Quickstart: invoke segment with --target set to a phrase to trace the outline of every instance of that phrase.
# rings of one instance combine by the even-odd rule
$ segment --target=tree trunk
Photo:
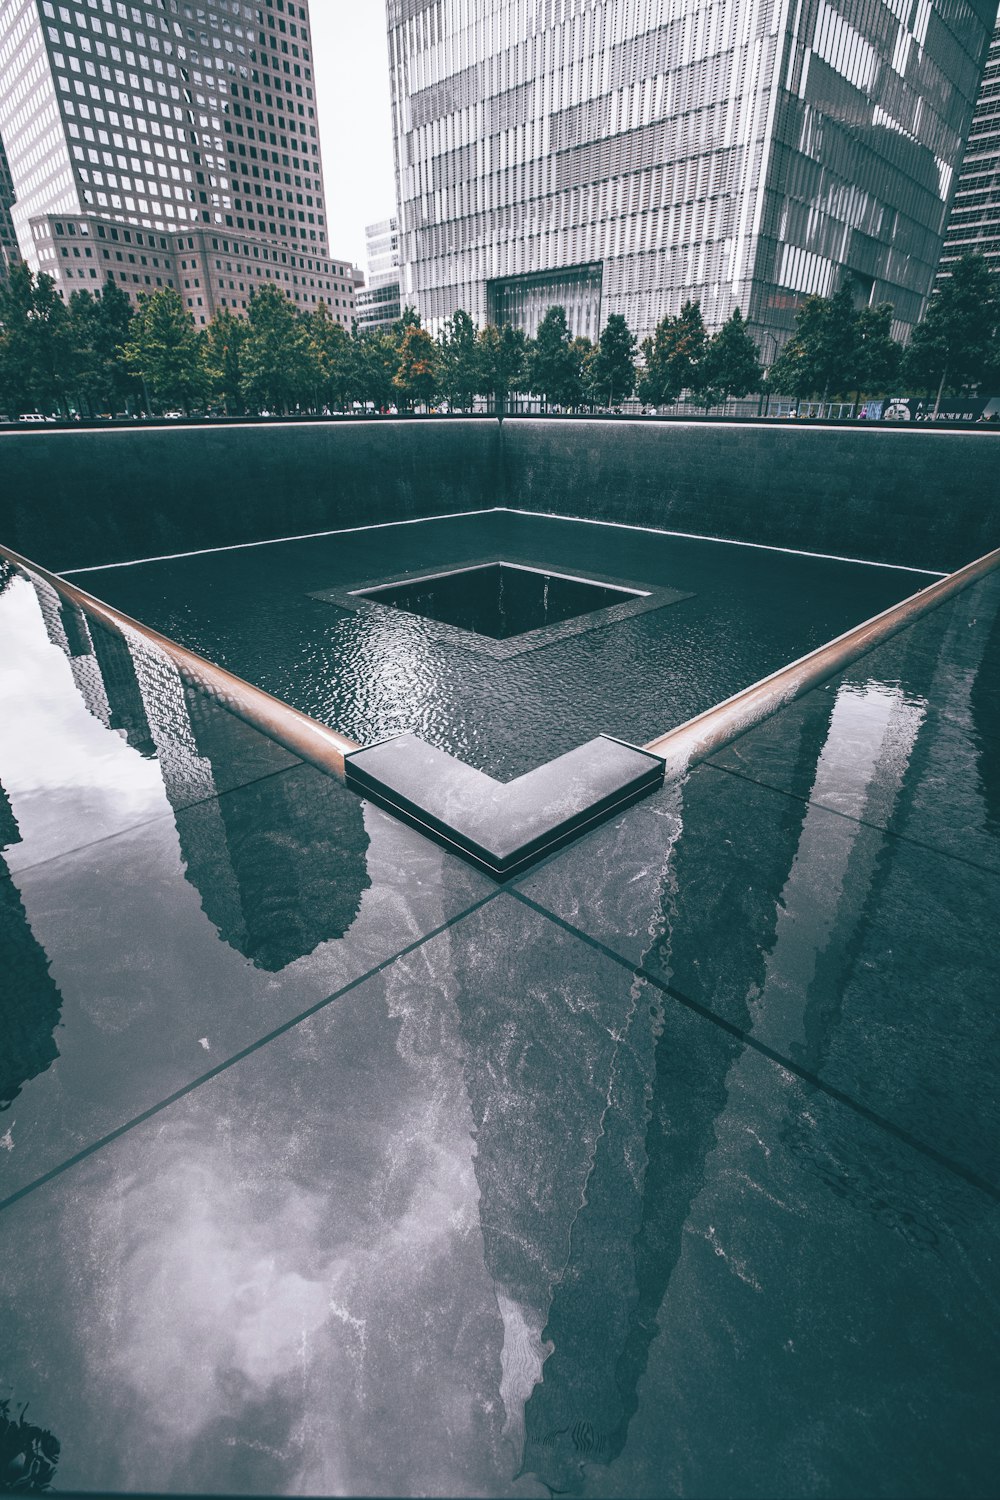
[[[943,389],[948,371],[947,363],[942,372],[936,396],[932,417],[936,420],[938,416]]]

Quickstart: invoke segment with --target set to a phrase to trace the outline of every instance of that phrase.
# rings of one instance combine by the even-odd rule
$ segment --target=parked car
[[[40,412],[28,412],[21,413],[18,419],[20,423],[29,424],[40,424],[53,419],[47,418]]]

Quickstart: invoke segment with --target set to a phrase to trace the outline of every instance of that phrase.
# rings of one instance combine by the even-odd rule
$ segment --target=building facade
[[[948,275],[951,265],[963,255],[972,251],[984,255],[993,271],[1000,271],[1000,29],[999,25],[993,35],[946,234],[938,275]]]
[[[357,294],[357,322],[360,327],[389,327],[401,317],[399,270],[399,233],[398,218],[392,217],[366,227],[366,254],[368,275],[367,286]]]
[[[12,214],[15,197],[11,175],[2,140],[0,138],[0,281],[4,278],[10,264],[20,258]]]
[[[718,326],[738,305],[756,333],[781,343],[807,294],[830,294],[849,277],[859,300],[894,304],[896,336],[905,337],[920,315],[938,263],[944,229],[996,11],[993,0],[647,0],[388,0],[403,301],[415,304],[432,329],[462,306],[479,322],[508,319],[533,332],[549,304],[566,305],[572,333],[594,336],[616,312],[642,337],[689,299],[700,301],[707,325]]]
[[[21,254],[33,268],[53,275],[62,296],[83,288],[97,290],[110,275],[131,297],[174,286],[199,324],[221,307],[243,312],[255,288],[272,280],[303,310],[326,300],[335,318],[350,327],[354,303],[352,267],[329,252],[308,8],[303,0],[205,0],[196,6],[183,0],[71,0],[3,0],[0,10],[0,131],[12,181],[12,219]]]

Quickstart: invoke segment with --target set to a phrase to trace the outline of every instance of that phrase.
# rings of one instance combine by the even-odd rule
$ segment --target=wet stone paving
[[[997,933],[1000,878],[1000,577],[976,584],[704,763],[512,881],[500,885],[248,727],[188,685],[148,645],[106,634],[35,578],[0,573],[0,1230],[0,1424],[42,1481],[95,1493],[585,1496],[989,1496],[996,1492],[996,1410],[1000,1392]]]

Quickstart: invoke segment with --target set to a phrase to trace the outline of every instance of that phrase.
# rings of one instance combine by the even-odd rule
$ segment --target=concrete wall
[[[405,519],[495,505],[500,474],[498,423],[485,417],[459,423],[386,421],[88,430],[14,432],[0,435],[0,540],[37,562],[58,570],[373,522]]]
[[[11,433],[0,436],[0,541],[57,570],[359,524],[508,505],[939,569],[957,567],[1000,543],[1000,433],[753,425],[533,420],[483,419],[286,424]]]
[[[1000,433],[813,427],[807,423],[772,425],[521,420],[507,418],[503,424],[504,486],[507,505],[950,571],[1000,544]]]

